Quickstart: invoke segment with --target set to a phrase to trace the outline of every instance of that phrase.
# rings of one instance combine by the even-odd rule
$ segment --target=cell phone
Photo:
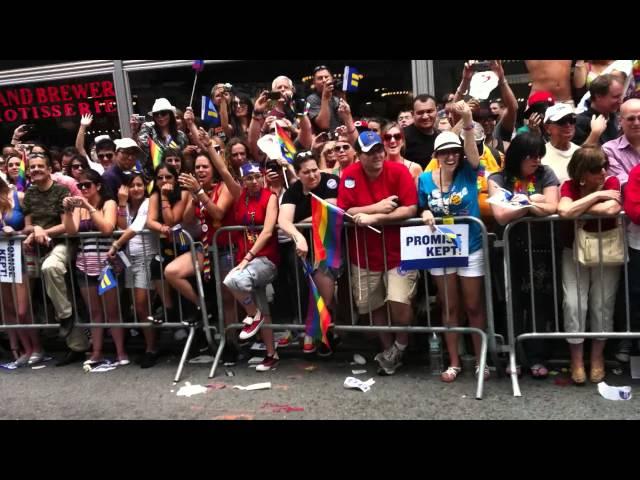
[[[143,123],[147,120],[146,119],[145,115],[141,115],[135,114],[133,116],[138,122]]]
[[[35,145],[33,144],[25,144],[19,143],[21,144],[16,144],[16,147],[17,149],[27,151],[25,152],[30,153],[32,149]]]
[[[276,173],[280,173],[281,169],[277,161],[271,161],[273,160],[266,162],[266,167],[267,171],[272,171]]]
[[[30,131],[35,129],[36,125],[34,124],[24,124],[22,128],[23,131]]]
[[[479,61],[474,64],[473,67],[475,71],[487,71],[491,69],[491,62],[489,61]]]
[[[271,100],[277,100],[281,98],[282,96],[280,92],[278,91],[272,91],[268,93],[268,98]]]

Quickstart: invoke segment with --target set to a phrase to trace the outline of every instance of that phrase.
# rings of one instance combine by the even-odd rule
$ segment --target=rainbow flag
[[[306,262],[304,264],[305,271],[309,284],[309,301],[305,329],[306,334],[317,341],[321,340],[325,345],[329,346],[327,335],[327,331],[331,322],[331,318],[330,313],[313,279],[311,266]]]
[[[338,268],[342,265],[341,244],[341,237],[343,222],[344,211],[337,207],[321,199],[312,193],[311,195],[312,217],[312,228],[313,246],[315,254],[314,263],[314,268],[323,265],[334,268]]]
[[[280,145],[283,158],[287,160],[289,163],[293,163],[297,151],[292,141],[283,128],[276,123],[276,137]]]
[[[16,181],[16,187],[19,192],[25,192],[28,187],[28,183],[26,175],[26,153],[23,149],[21,152],[21,161],[19,166],[18,177]]]
[[[157,143],[156,144],[150,136],[148,140],[149,146],[149,153],[152,165],[152,171],[155,172],[155,170],[160,164],[164,155],[164,151]],[[154,184],[153,179],[148,183],[147,190],[149,194],[152,192]]]

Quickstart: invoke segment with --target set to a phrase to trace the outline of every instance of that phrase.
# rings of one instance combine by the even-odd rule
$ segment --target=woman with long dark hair
[[[491,208],[496,220],[500,225],[504,225],[516,219],[529,215],[541,217],[551,215],[556,212],[559,199],[559,181],[551,168],[540,163],[546,151],[544,140],[540,137],[530,133],[522,133],[513,139],[505,156],[504,171],[492,174],[489,178],[489,195],[493,196],[502,189],[513,194],[512,201],[527,203],[529,208],[514,209],[492,203]],[[541,332],[546,331],[546,320],[554,318],[553,273],[549,225],[531,223],[531,244],[529,241],[527,225],[523,223],[515,226],[510,235],[511,258],[512,276],[514,311],[516,318],[516,335],[520,332],[534,330],[525,326],[525,319],[529,320],[534,310],[530,303],[532,287],[535,293],[536,331]],[[537,339],[523,342],[533,378],[547,378],[548,372],[545,363],[549,355],[549,341]],[[530,269],[533,269],[534,285],[530,281]],[[530,250],[533,261],[530,267],[529,256]],[[560,279],[556,269],[558,284]]]
[[[160,98],[155,101],[151,111],[154,121],[145,123],[141,127],[137,120],[132,118],[131,125],[135,139],[137,132],[137,140],[147,157],[149,156],[149,141],[150,137],[160,148],[176,148],[182,151],[189,143],[187,135],[182,131],[178,129],[178,127],[174,108],[166,98]]]
[[[85,171],[89,171],[90,167],[86,158],[80,155],[73,155],[71,160],[68,166],[68,173],[65,173],[65,175],[69,175],[77,181],[78,181]]]
[[[181,253],[179,242],[174,241],[173,228],[181,224],[185,210],[190,202],[189,192],[181,189],[178,183],[179,175],[175,168],[168,164],[163,162],[155,169],[155,177],[154,190],[149,200],[149,210],[146,224],[147,228],[159,234],[161,251],[159,257],[155,257],[151,262],[152,276],[157,279],[161,279],[161,270],[172,261]],[[163,291],[161,282],[156,279],[156,289],[163,300],[164,309],[161,305],[148,319],[158,324],[164,321],[165,315],[164,310],[166,309],[170,318],[175,316],[170,286],[166,283]]]
[[[66,197],[63,201],[64,212],[63,221],[67,234],[74,235],[80,232],[95,232],[96,236],[80,238],[76,262],[76,277],[84,301],[90,313],[91,323],[102,323],[106,321],[115,322],[119,319],[117,289],[112,289],[99,296],[98,291],[99,278],[106,262],[111,240],[100,235],[109,235],[114,232],[116,221],[116,204],[99,174],[93,170],[87,170],[79,177],[78,186],[83,196]],[[93,349],[91,357],[84,364],[91,365],[103,361],[103,340],[104,328],[93,328],[91,332]],[[124,348],[124,332],[122,328],[112,328],[111,333],[115,343],[118,360],[122,366],[130,363]]]

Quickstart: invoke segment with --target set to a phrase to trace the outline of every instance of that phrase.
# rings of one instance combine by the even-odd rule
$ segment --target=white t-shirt
[[[573,154],[579,147],[579,146],[571,142],[568,150],[560,150],[556,148],[549,142],[546,145],[546,155],[541,159],[541,163],[550,167],[554,172],[561,183],[569,179],[567,168],[569,162]]]
[[[155,255],[157,251],[158,242],[155,234],[146,234],[142,235],[137,235],[128,241],[129,256],[145,256],[150,258],[150,255]],[[148,214],[149,204],[149,198],[145,198],[139,208],[136,216],[133,218],[127,205],[127,223],[132,230],[138,233],[145,229]]]

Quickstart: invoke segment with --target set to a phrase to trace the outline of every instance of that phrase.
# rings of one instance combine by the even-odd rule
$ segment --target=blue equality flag
[[[112,269],[108,264],[103,270],[98,280],[98,294],[102,295],[109,290],[113,288],[117,287],[117,281]]]
[[[202,96],[202,103],[200,119],[207,125],[214,127],[220,125],[221,122],[216,108],[213,102],[210,98],[206,96]]]

